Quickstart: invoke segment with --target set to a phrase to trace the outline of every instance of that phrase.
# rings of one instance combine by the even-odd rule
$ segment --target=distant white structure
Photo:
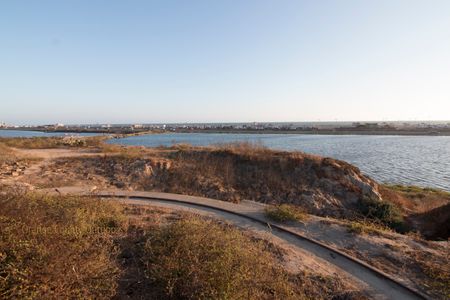
[[[54,129],[62,127],[64,127],[64,124],[58,123],[57,124],[43,125],[44,128]]]

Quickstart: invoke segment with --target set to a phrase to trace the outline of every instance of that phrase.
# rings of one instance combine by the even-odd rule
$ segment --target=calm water
[[[351,163],[359,167],[362,171],[378,181],[382,182],[435,187],[450,191],[450,137],[410,136],[354,136],[276,134],[231,134],[171,133],[154,135],[137,136],[111,140],[110,142],[126,145],[139,145],[151,147],[162,146],[168,146],[179,143],[187,143],[200,146],[215,144],[245,141],[263,144],[269,148],[293,151],[301,151],[340,159]]]
[[[61,136],[65,136],[69,135],[78,136],[91,136],[100,135],[97,133],[65,133],[51,132],[51,133],[35,131],[10,130],[5,130],[1,129],[0,132],[0,137],[42,137]]]

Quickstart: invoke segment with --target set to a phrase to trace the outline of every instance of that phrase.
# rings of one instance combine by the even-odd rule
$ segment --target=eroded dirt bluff
[[[229,194],[234,195],[237,200],[244,199],[249,199],[267,203],[291,203],[305,207],[309,211],[315,214],[332,215],[344,215],[355,208],[359,200],[365,197],[381,200],[377,183],[364,175],[355,167],[342,161],[299,153],[279,152],[267,150],[253,151],[225,150],[180,151],[173,154],[174,166],[169,169],[165,183],[174,188],[184,174],[197,174],[195,180],[187,183],[186,187],[203,182],[211,187],[210,195],[226,199]]]
[[[206,149],[190,148],[185,150],[170,151],[137,158],[122,156],[82,157],[60,160],[56,164],[57,169],[70,170],[72,173],[99,176],[111,185],[122,188],[127,187],[133,189],[149,190],[196,195],[230,201],[246,199],[267,203],[292,203],[306,208],[309,212],[320,215],[344,216],[355,212],[359,200],[365,197],[381,200],[377,183],[364,175],[355,167],[342,161],[299,153],[279,152],[267,150]]]

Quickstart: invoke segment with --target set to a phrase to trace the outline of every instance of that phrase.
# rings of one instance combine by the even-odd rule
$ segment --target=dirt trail
[[[78,149],[24,149],[12,148],[17,154],[25,156],[40,158],[44,160],[48,160],[65,157],[93,156],[97,156],[103,153],[88,150]]]
[[[26,178],[31,175],[36,174],[44,167],[48,165],[54,160],[60,158],[76,157],[87,156],[94,156],[105,155],[99,152],[80,149],[24,149],[12,148],[17,155],[20,156],[41,159],[27,168],[26,168],[23,174],[16,179]]]

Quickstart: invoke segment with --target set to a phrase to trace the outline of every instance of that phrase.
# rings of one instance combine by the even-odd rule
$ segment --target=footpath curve
[[[182,207],[190,207],[198,210],[215,211],[221,212],[221,216],[227,219],[227,215],[241,218],[247,222],[253,222],[268,227],[271,231],[274,234],[290,243],[295,239],[296,241],[295,245],[323,260],[334,265],[348,274],[352,277],[363,282],[372,288],[376,293],[376,298],[385,299],[431,299],[418,291],[406,285],[382,271],[360,260],[332,247],[303,235],[284,226],[273,223],[267,220],[264,216],[262,208],[257,203],[252,204],[248,203],[238,204],[213,199],[168,193],[113,190],[92,191],[88,189],[77,187],[68,187],[51,190],[48,192],[57,192],[63,194],[72,194],[86,196],[95,196],[103,198],[114,198],[127,199],[133,201],[144,202],[150,205],[155,202],[166,203]]]

